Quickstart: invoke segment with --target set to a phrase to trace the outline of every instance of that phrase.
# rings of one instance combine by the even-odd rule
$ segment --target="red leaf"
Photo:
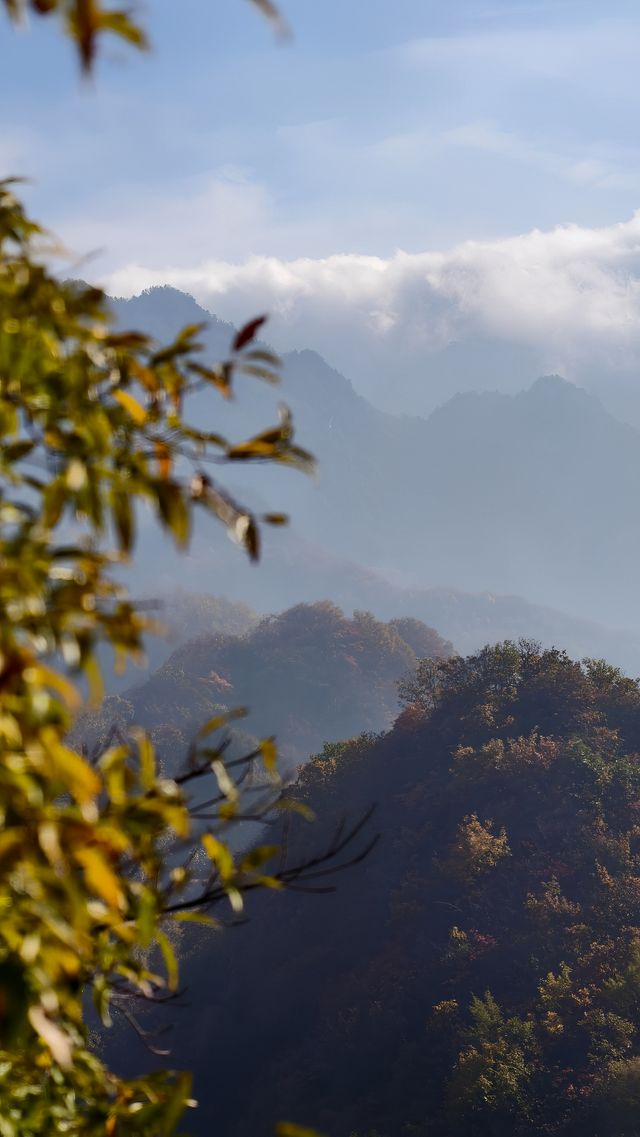
[[[233,342],[233,351],[237,352],[253,340],[258,330],[265,322],[267,317],[263,315],[249,322],[237,332]]]

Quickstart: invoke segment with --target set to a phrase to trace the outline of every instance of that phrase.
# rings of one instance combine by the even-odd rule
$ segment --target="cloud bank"
[[[205,308],[235,323],[261,308],[271,314],[270,337],[279,349],[314,347],[351,377],[357,386],[380,403],[404,410],[424,410],[453,389],[493,386],[523,386],[541,371],[557,370],[590,386],[607,376],[630,379],[640,361],[640,211],[625,222],[596,229],[571,225],[490,241],[465,241],[445,251],[398,253],[388,258],[341,253],[321,259],[253,257],[241,263],[210,259],[190,269],[168,265],[154,270],[134,262],[111,274],[107,283],[112,294],[130,295],[156,284],[170,284],[192,294]],[[535,372],[502,381],[500,372],[505,362],[519,359]],[[509,352],[500,363],[502,348]]]

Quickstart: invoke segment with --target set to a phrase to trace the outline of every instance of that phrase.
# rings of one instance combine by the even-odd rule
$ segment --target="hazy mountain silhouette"
[[[457,394],[425,420],[384,414],[358,395],[349,382],[312,351],[285,354],[283,386],[276,392],[248,377],[238,378],[237,399],[230,407],[206,395],[196,410],[234,439],[273,422],[278,399],[283,398],[293,409],[299,439],[318,456],[320,473],[316,482],[284,470],[261,469],[259,483],[263,503],[291,511],[300,540],[323,550],[322,556],[367,566],[390,581],[415,589],[438,588],[525,595],[529,600],[598,622],[640,628],[636,567],[640,554],[640,432],[612,417],[594,397],[557,377],[546,377],[516,396],[488,392]],[[192,299],[172,289],[156,289],[130,301],[114,301],[120,322],[140,325],[164,340],[186,322],[209,321],[202,338],[211,357],[225,355],[234,330],[209,316]],[[250,505],[257,503],[255,470],[234,468],[227,473],[237,492]],[[244,595],[263,611],[289,602],[335,594],[326,586],[312,596],[297,588],[292,596],[256,598],[252,589]],[[226,590],[226,581],[215,578],[209,583],[213,591]],[[451,627],[436,626],[459,642]],[[213,552],[213,541],[206,537],[203,546]],[[198,588],[210,586],[199,578]]]

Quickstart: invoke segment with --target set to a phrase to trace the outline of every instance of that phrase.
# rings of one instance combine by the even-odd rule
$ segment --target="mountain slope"
[[[579,667],[561,653],[504,645],[469,658],[424,664],[406,692],[410,704],[388,736],[329,750],[304,771],[297,791],[319,818],[318,826],[301,825],[289,842],[293,858],[322,846],[341,819],[354,820],[371,801],[378,801],[377,827],[383,836],[368,860],[338,878],[334,896],[261,896],[248,905],[250,925],[208,942],[185,966],[192,1006],[174,1014],[174,1053],[195,1069],[200,1110],[188,1120],[196,1137],[218,1129],[234,1137],[267,1137],[278,1118],[291,1118],[339,1137],[377,1133],[382,1137],[532,1137],[538,1135],[630,1137],[637,1132],[637,1096],[640,1083],[640,853],[638,819],[640,792],[640,688],[605,666]]]

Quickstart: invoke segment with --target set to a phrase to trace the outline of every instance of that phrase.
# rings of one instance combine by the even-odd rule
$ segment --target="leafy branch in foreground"
[[[5,10],[15,23],[22,23],[27,15],[57,17],[62,23],[65,32],[75,44],[83,70],[88,73],[92,70],[99,44],[105,36],[111,36],[138,49],[145,50],[149,45],[147,36],[141,25],[133,16],[130,8],[115,7],[104,5],[98,0],[3,0]],[[270,22],[278,32],[286,32],[286,25],[276,5],[270,0],[249,0]]]
[[[117,1009],[136,1027],[134,1000],[163,1001],[177,991],[178,971],[171,931],[184,919],[211,920],[203,911],[227,898],[237,912],[248,888],[298,886],[359,856],[342,838],[304,864],[288,868],[285,850],[266,846],[234,858],[223,831],[247,817],[264,825],[285,805],[276,775],[276,752],[272,740],[262,742],[240,770],[226,757],[226,740],[212,748],[207,739],[225,723],[208,723],[193,745],[189,769],[171,778],[160,769],[151,740],[141,732],[123,738],[114,730],[106,745],[90,756],[72,742],[81,703],[74,674],[99,698],[102,688],[96,649],[105,642],[113,648],[118,666],[141,654],[143,633],[152,625],[131,601],[112,571],[133,551],[140,510],[150,508],[179,548],[187,547],[196,509],[216,517],[254,561],[260,554],[260,522],[283,524],[281,513],[257,518],[229,495],[211,471],[224,462],[276,462],[309,471],[313,458],[294,443],[290,412],[282,407],[279,424],[247,440],[230,442],[192,417],[193,395],[210,389],[231,399],[236,371],[275,383],[279,360],[254,342],[264,318],[256,318],[237,334],[228,360],[213,368],[201,361],[198,326],[187,327],[170,345],[159,347],[139,332],[114,332],[106,297],[97,289],[58,280],[47,266],[54,248],[17,199],[15,179],[0,182],[0,972],[0,1137],[41,1137],[56,1132],[76,1137],[169,1137],[191,1101],[191,1076],[164,1071],[129,1081],[121,1079],[95,1054],[84,1015],[84,995],[89,988],[104,1024]],[[84,72],[92,72],[98,47],[106,34],[144,49],[147,36],[126,9],[107,7],[98,0],[3,0],[9,17],[57,17],[73,42]],[[261,795],[246,794],[245,775],[261,759]],[[271,0],[250,0],[275,24],[280,17]],[[214,780],[214,792],[197,800],[190,796],[206,777]]]
[[[159,347],[138,332],[114,332],[106,298],[97,288],[60,282],[46,266],[46,235],[25,213],[11,182],[0,183],[0,847],[0,1137],[21,1137],[54,1132],[88,1135],[171,1134],[190,1097],[189,1077],[167,1072],[125,1083],[104,1065],[90,1047],[82,995],[89,987],[105,1024],[111,1006],[136,995],[152,999],[177,987],[177,965],[171,942],[170,926],[226,898],[239,911],[243,892],[258,887],[303,886],[348,849],[344,841],[301,867],[268,869],[277,852],[267,845],[235,859],[220,830],[248,816],[259,821],[284,804],[277,780],[275,745],[266,739],[246,761],[262,761],[261,793],[242,794],[236,763],[209,739],[225,720],[206,723],[192,749],[190,767],[174,778],[160,770],[152,743],[141,731],[132,738],[114,738],[93,759],[74,746],[72,730],[81,702],[73,675],[87,682],[95,697],[101,694],[97,647],[107,643],[121,663],[140,654],[147,621],[112,572],[133,550],[138,512],[148,507],[179,548],[187,545],[196,509],[217,517],[254,560],[259,554],[259,520],[235,501],[209,472],[215,464],[237,461],[271,461],[309,470],[313,459],[294,444],[291,417],[284,410],[279,425],[239,444],[190,419],[191,397],[206,388],[230,398],[237,369],[275,382],[278,360],[253,344],[263,319],[254,320],[237,334],[228,360],[215,368],[202,364],[197,326],[186,328],[171,345]],[[193,797],[205,778],[213,779],[213,792]]]

